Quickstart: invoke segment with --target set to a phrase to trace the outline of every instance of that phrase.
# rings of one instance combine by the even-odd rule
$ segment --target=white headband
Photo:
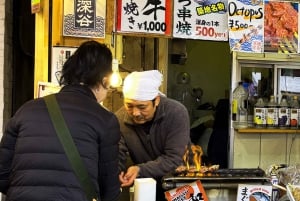
[[[124,98],[132,99],[135,100],[144,101],[153,100],[157,95],[162,94],[159,90],[159,88],[161,84],[163,79],[163,75],[157,70],[148,70],[150,71],[134,72],[130,73],[124,80],[123,91]]]

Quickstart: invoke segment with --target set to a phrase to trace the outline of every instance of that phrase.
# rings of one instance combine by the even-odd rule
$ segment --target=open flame
[[[194,170],[192,171],[194,172],[200,172],[201,168],[202,160],[203,151],[201,147],[202,146],[196,145],[192,145],[187,147],[185,153],[183,157],[184,164],[185,164],[188,171]]]
[[[207,166],[204,164],[202,164],[202,160],[203,152],[201,146],[192,144],[192,145],[186,147],[185,154],[184,152],[183,160],[184,164],[178,167],[177,167],[175,171],[181,176],[211,176],[219,169],[219,165],[213,165]]]

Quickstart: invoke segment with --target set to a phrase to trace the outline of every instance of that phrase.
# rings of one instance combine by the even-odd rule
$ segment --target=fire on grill
[[[183,158],[184,165],[178,167],[175,171],[177,176],[208,176],[212,175],[219,169],[219,165],[211,165],[209,166],[202,164],[202,161],[203,151],[200,145],[192,145],[187,147],[184,155]]]
[[[197,145],[192,145],[188,148],[187,148],[183,158],[184,165],[178,167],[175,171],[168,174],[163,177],[163,181],[162,185],[165,190],[176,188],[188,184],[197,180],[201,180],[202,185],[206,189],[220,188],[233,189],[237,189],[238,184],[244,183],[251,184],[265,184],[270,182],[268,177],[266,177],[265,173],[266,172],[259,168],[243,168],[223,169],[219,169],[219,165],[208,165],[202,164],[202,158],[203,152],[201,147]]]

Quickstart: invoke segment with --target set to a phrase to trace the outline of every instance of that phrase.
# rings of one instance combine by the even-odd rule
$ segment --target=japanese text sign
[[[64,0],[64,10],[63,33],[64,36],[82,37],[97,38],[105,38],[105,27],[106,19],[105,21],[106,13],[106,0]]]
[[[196,181],[171,190],[165,192],[165,197],[167,201],[208,201],[208,198],[202,184],[200,180],[196,180]]]
[[[207,40],[211,40],[228,41],[227,12],[227,0],[174,0],[173,23],[173,37],[182,38],[200,39]]]
[[[171,35],[171,25],[170,21],[171,15],[171,4],[170,0],[119,0],[117,6],[118,12],[117,10],[118,15],[117,20],[117,31],[122,32],[127,32],[148,33],[156,34]]]
[[[247,184],[240,184],[238,185],[237,200],[235,201],[249,201],[253,200],[266,201],[271,201],[272,187],[271,185],[257,185],[251,184],[253,185]]]

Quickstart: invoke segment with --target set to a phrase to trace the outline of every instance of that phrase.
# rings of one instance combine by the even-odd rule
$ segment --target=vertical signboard
[[[79,0],[64,0],[64,10],[63,31],[63,35],[66,36],[80,37],[97,38],[105,38],[105,27],[106,5],[106,0],[87,0],[83,1]]]
[[[263,36],[264,12],[264,5],[263,1],[259,0],[228,0],[228,18],[229,38],[229,42],[231,50],[235,51],[246,52],[259,52],[257,53],[263,52],[264,43]]]
[[[266,1],[265,4],[264,36],[265,41],[264,46],[264,51],[267,52],[290,53],[297,53],[299,48],[298,35],[299,25],[298,20],[299,16],[298,13],[298,9],[299,3],[295,2],[290,2]]]
[[[161,34],[169,36],[171,33],[171,24],[170,20],[171,10],[171,0],[161,0],[157,1],[149,0],[119,0],[117,6],[117,32],[130,32],[156,34]]]
[[[173,23],[173,37],[182,38],[198,39],[207,40],[211,40],[228,41],[227,15],[227,0],[174,0]]]

